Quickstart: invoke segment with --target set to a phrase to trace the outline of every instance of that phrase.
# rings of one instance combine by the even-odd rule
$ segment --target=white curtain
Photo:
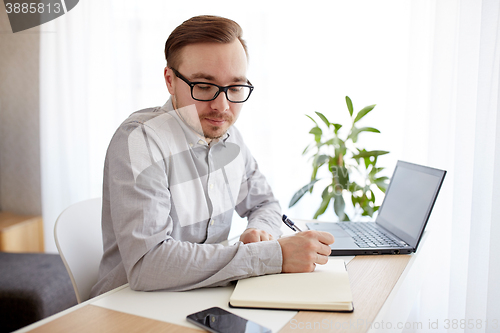
[[[500,185],[500,144],[500,120],[499,116],[500,104],[500,2],[492,0],[483,1],[460,1],[455,33],[456,45],[454,57],[455,63],[454,74],[456,78],[452,100],[454,107],[452,111],[455,117],[454,146],[454,161],[453,165],[455,172],[453,179],[454,187],[452,225],[449,313],[452,317],[487,321],[490,325],[486,331],[496,331],[500,329],[500,302],[498,281],[500,281],[500,260],[497,255],[499,249],[498,240],[500,236],[499,224],[498,195],[497,190]],[[446,15],[444,8],[438,8],[437,15]],[[485,331],[485,324],[481,329],[466,329],[466,331]]]
[[[344,97],[349,94],[357,110],[367,105],[378,103],[372,115],[366,117],[367,126],[379,128],[383,134],[366,141],[367,148],[391,150],[392,154],[383,160],[390,174],[397,158],[403,158],[403,146],[399,139],[405,129],[396,124],[402,120],[406,89],[410,7],[410,1],[388,0],[375,2],[367,0],[349,2],[337,1],[321,1],[306,7],[300,1],[282,2],[256,1],[235,4],[222,1],[191,1],[189,5],[153,0],[147,0],[136,3],[113,0],[108,1],[84,0],[65,15],[42,26],[41,45],[41,120],[43,207],[47,251],[55,251],[52,233],[54,221],[63,209],[74,202],[101,195],[102,169],[106,150],[112,135],[120,123],[133,111],[163,104],[169,96],[163,78],[164,57],[163,50],[165,41],[171,31],[185,20],[195,15],[206,14],[225,16],[237,21],[243,28],[250,54],[249,78],[256,87],[236,125],[244,135],[247,143],[287,213],[298,218],[311,218],[319,205],[317,201],[321,191],[305,198],[291,210],[286,209],[293,193],[309,181],[311,164],[300,154],[312,138],[308,133],[313,124],[304,116],[320,110],[334,122],[344,123],[349,119]],[[321,218],[334,219],[333,208]],[[244,223],[235,223],[236,231],[244,228]]]
[[[382,135],[366,134],[366,148],[388,150],[392,153],[380,159],[389,177],[398,158],[448,170],[448,175],[429,223],[429,238],[425,246],[435,246],[437,259],[432,263],[435,273],[426,280],[413,316],[419,320],[471,319],[492,321],[500,310],[495,282],[500,280],[499,260],[495,258],[499,245],[491,240],[500,239],[498,200],[500,140],[497,115],[499,107],[499,2],[495,0],[396,0],[318,1],[313,3],[256,1],[236,5],[221,1],[190,1],[189,5],[150,0],[138,2],[84,0],[64,16],[41,27],[41,110],[43,210],[48,251],[55,251],[52,236],[53,223],[60,212],[71,203],[101,195],[103,161],[107,146],[115,129],[131,113],[145,107],[162,105],[168,97],[162,76],[164,64],[163,47],[168,34],[185,19],[200,14],[213,14],[232,18],[242,26],[250,51],[249,78],[256,87],[237,124],[286,213],[299,218],[311,218],[319,204],[318,194],[306,197],[292,209],[287,208],[292,194],[309,180],[311,164],[300,154],[312,137],[308,132],[312,124],[304,115],[320,111],[336,122],[345,123],[348,119],[343,96],[350,95],[356,110],[375,102],[378,106],[363,120],[366,125],[381,129]],[[334,219],[333,208],[322,219]]]
[[[500,330],[500,287],[500,260],[498,256],[500,232],[500,218],[498,205],[500,180],[500,120],[499,116],[500,104],[500,2],[493,0],[476,1],[472,0],[421,1],[412,3],[412,50],[418,55],[409,61],[415,75],[408,97],[409,103],[420,105],[410,113],[410,117],[424,119],[422,128],[415,129],[409,135],[413,144],[423,143],[430,163],[448,170],[448,175],[430,225],[431,233],[426,246],[433,247],[435,254],[433,269],[425,282],[414,320],[424,323],[424,331],[429,331],[426,324],[438,322],[438,328],[431,331],[476,332],[491,332]]]

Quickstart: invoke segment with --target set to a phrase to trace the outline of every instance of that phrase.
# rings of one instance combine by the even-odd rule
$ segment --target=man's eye
[[[206,85],[198,84],[196,86],[197,89],[202,90],[209,90],[214,88],[214,87],[210,85]]]
[[[237,86],[235,87],[231,87],[230,90],[232,92],[240,92],[242,89],[242,87]]]

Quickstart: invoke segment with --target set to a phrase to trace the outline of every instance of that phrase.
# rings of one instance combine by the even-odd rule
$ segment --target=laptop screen
[[[435,169],[406,162],[398,161],[384,200],[379,212],[376,222],[396,235],[413,247],[417,246],[418,242],[429,217],[446,172],[442,170]]]

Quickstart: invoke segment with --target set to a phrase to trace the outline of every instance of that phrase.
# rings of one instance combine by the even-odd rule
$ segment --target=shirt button
[[[192,147],[193,147],[193,143],[189,143],[189,146]]]
[[[215,222],[214,218],[213,220],[212,218],[210,224],[211,225],[213,226]]]
[[[211,191],[214,187],[214,185],[213,184],[209,184],[209,188]]]
[[[204,141],[200,139],[198,142],[198,144],[203,145],[205,142]]]

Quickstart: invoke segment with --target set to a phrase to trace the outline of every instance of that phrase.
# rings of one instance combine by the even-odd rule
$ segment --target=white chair
[[[55,240],[57,248],[71,279],[78,303],[82,302],[89,299],[91,289],[97,281],[100,261],[103,254],[103,248],[101,224],[101,216],[102,202],[101,198],[96,198],[76,203],[70,206],[60,214],[55,224],[54,231]]]

